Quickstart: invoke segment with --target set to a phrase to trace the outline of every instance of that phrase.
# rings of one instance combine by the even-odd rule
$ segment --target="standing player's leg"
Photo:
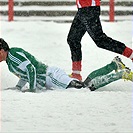
[[[115,40],[110,37],[109,37],[103,32],[101,23],[100,19],[99,15],[100,17],[100,7],[91,7],[93,8],[88,8],[88,13],[91,12],[92,12],[93,16],[89,18],[89,16],[87,19],[87,15],[85,19],[83,15],[83,21],[86,26],[88,34],[89,34],[97,46],[104,49],[120,54],[127,57],[128,58],[130,58],[133,62],[133,50],[125,45],[125,44],[119,41]]]
[[[79,16],[80,18],[78,11],[72,23],[67,39],[67,41],[69,45],[71,53],[72,65],[72,72],[71,77],[73,78],[77,78],[78,80],[82,80],[82,76],[80,74],[82,67],[82,55],[81,44],[81,40],[84,35],[86,31],[86,28],[80,20]]]

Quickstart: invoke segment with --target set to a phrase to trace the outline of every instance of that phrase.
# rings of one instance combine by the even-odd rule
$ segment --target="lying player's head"
[[[1,38],[0,39],[0,62],[5,61],[7,57],[7,54],[9,50],[9,47],[7,43]]]
[[[4,51],[8,51],[9,50],[9,46],[8,45],[4,40],[5,39],[0,38],[0,50],[3,49]]]

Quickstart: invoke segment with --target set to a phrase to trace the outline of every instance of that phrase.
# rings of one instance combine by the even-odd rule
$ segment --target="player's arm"
[[[31,64],[29,64],[26,66],[28,79],[29,81],[29,88],[30,92],[35,92],[36,90],[36,70],[34,66],[30,63]]]
[[[29,84],[29,91],[31,92],[35,92],[36,90],[36,69],[29,59],[26,57],[25,52],[26,51],[22,51],[18,52],[14,52],[13,55],[14,56],[18,59],[15,60],[17,60],[16,64],[17,62],[17,67],[21,70],[20,72],[21,74],[21,71],[24,72],[26,72],[28,79],[28,81],[27,81]]]

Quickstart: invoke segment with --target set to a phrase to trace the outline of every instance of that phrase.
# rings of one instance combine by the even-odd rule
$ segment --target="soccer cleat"
[[[70,75],[68,75],[72,78],[74,78],[80,80],[78,81],[82,81],[82,76],[79,74],[73,73]]]
[[[133,82],[133,72],[131,71],[132,70],[126,67],[123,73],[122,78],[122,79],[129,80]]]
[[[124,69],[126,68],[124,63],[122,61],[120,57],[118,56],[116,56],[113,60],[113,62],[115,62],[117,66],[117,69],[114,71],[118,72],[116,71]]]

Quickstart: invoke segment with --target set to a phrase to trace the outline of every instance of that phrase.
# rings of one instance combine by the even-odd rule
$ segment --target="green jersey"
[[[37,60],[36,59],[34,56],[24,50],[20,48],[11,48],[8,53],[8,55],[6,61],[6,62],[8,66],[9,71],[13,73],[21,79],[19,80],[22,80],[29,83],[29,88],[31,92],[34,92],[36,89],[37,88],[43,89],[45,87],[46,77],[46,71],[47,67],[46,65],[42,63]],[[24,86],[19,86],[22,87]]]

